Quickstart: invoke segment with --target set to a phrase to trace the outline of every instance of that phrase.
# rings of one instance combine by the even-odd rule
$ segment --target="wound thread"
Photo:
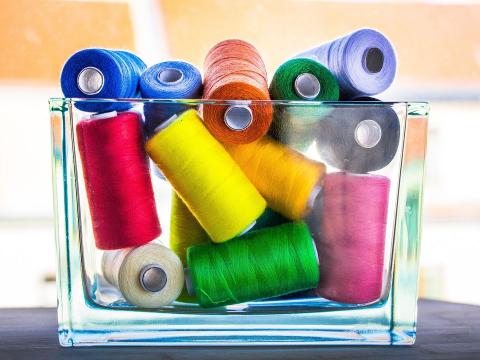
[[[119,99],[126,98],[140,98],[139,83],[140,76],[146,66],[140,58],[131,52],[95,48],[79,50],[69,58],[62,69],[61,80],[61,87],[65,97],[74,98],[106,99],[111,98]],[[103,101],[86,103],[78,100],[75,105],[79,110],[93,112],[125,111],[132,107],[131,102],[109,102]]]
[[[267,201],[269,207],[291,220],[298,220],[303,218],[313,205],[313,201],[321,185],[322,178],[325,172],[325,166],[321,163],[311,160],[268,137],[264,137],[252,143],[239,145],[233,144],[225,144],[225,147],[250,180]]]
[[[142,75],[140,79],[140,85],[141,93],[144,98],[161,99],[197,99],[201,97],[202,89],[202,78],[198,69],[191,64],[181,61],[165,61],[148,68]],[[192,105],[177,103],[169,103],[165,102],[157,103],[147,103],[144,104],[145,126],[147,134],[150,137],[154,132],[155,128],[171,117],[189,109]]]
[[[170,304],[178,298],[184,286],[184,273],[182,264],[178,256],[169,249],[159,244],[151,243],[144,246],[113,251],[107,251],[103,254],[102,261],[102,269],[105,279],[111,284],[118,288],[125,298],[130,304],[145,308],[156,308]]]
[[[224,148],[208,131],[194,110],[188,110],[166,127],[155,134],[146,144],[146,149],[149,155],[172,185],[177,193],[214,242],[223,242],[233,238],[249,228],[264,211],[266,206],[266,202]]]
[[[84,179],[96,245],[98,249],[110,250],[143,245],[159,236],[161,231],[156,209],[153,191],[144,144],[141,122],[137,114],[126,112],[106,118],[81,120],[76,127],[76,132]]]
[[[170,247],[179,257],[184,265],[186,266],[187,262],[186,256],[187,248],[194,245],[210,242],[210,238],[187,207],[176,193],[175,191],[172,191],[172,198],[170,224]]]
[[[252,232],[228,242],[216,245],[208,244],[194,246],[189,248],[187,254],[189,270],[195,293],[200,305],[204,307],[214,307],[223,306],[278,296],[316,287],[319,279],[319,271],[315,247],[307,226],[302,222],[293,222]]]
[[[335,101],[339,99],[339,89],[338,84],[334,76],[326,67],[311,59],[303,58],[289,60],[282,64],[276,71],[272,79],[270,86],[270,95],[273,100],[301,100],[330,101]],[[308,89],[308,84],[301,86],[302,79],[308,80],[312,89]],[[314,88],[316,83],[318,83],[318,92]]]
[[[346,303],[363,304],[374,302],[380,298],[382,293],[385,241],[390,180],[386,177],[370,175],[355,175],[343,173],[333,173],[325,176],[323,195],[323,206],[319,246],[320,270],[322,275],[317,291],[319,295],[330,300]]]
[[[254,141],[262,136],[267,132],[272,120],[273,109],[270,103],[258,104],[248,102],[254,100],[270,100],[268,89],[268,81],[265,66],[257,50],[249,43],[239,40],[225,40],[213,47],[206,56],[204,64],[204,91],[203,98],[209,100],[246,100],[232,104],[232,106],[247,107],[250,111],[236,111],[237,117],[235,121],[228,115],[231,109],[224,106],[212,105],[203,105],[203,118],[208,129],[221,143],[248,143]]]
[[[336,108],[318,122],[316,133],[317,143],[317,149],[322,159],[328,164],[340,170],[356,173],[364,173],[381,169],[387,166],[393,159],[397,153],[400,139],[400,121],[394,109],[386,106],[365,105],[360,107],[345,106]]]
[[[297,57],[302,58],[311,58],[326,66],[333,74],[337,80],[339,85],[342,99],[348,100],[358,96],[366,95],[366,96],[379,94],[387,89],[393,82],[396,71],[396,56],[392,45],[388,39],[381,33],[372,29],[361,29],[315,48],[299,54]]]
[[[282,64],[275,72],[270,85],[270,93],[272,100],[329,101],[337,101],[339,97],[339,88],[336,79],[328,69],[315,60],[303,58],[289,60]],[[326,115],[330,110],[325,106],[311,105],[306,104],[297,106],[279,105],[275,106],[273,121],[268,134],[280,142],[300,151],[305,151],[311,144],[315,137],[315,131],[312,130],[319,119]],[[318,93],[314,87],[318,82]],[[315,95],[309,98],[308,94]],[[304,93],[303,97],[300,93]]]

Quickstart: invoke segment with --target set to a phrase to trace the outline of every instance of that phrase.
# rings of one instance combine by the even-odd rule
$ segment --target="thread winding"
[[[142,75],[140,79],[140,85],[141,93],[144,98],[163,99],[196,99],[201,97],[202,89],[202,78],[198,69],[191,64],[181,61],[166,61],[148,68]],[[145,127],[148,135],[152,135],[156,127],[173,116],[187,110],[193,106],[186,104],[182,104],[177,102],[167,103],[144,103]]]
[[[315,248],[307,226],[302,222],[293,222],[248,233],[231,241],[217,245],[207,244],[190,247],[187,252],[188,264],[192,282],[199,304],[204,307],[216,307],[273,297],[308,289],[316,287],[319,279],[319,271]]]
[[[382,293],[385,241],[390,180],[386,177],[369,175],[354,175],[343,173],[333,173],[325,176],[323,195],[323,208],[322,223],[318,247],[320,262],[320,271],[322,275],[317,291],[319,295],[328,299],[344,303],[364,304],[378,300]]]
[[[204,91],[203,98],[209,100],[246,100],[233,103],[231,107],[227,109],[223,106],[203,105],[203,117],[208,130],[220,141],[226,143],[248,143],[254,141],[262,136],[267,132],[272,120],[273,109],[270,103],[255,104],[248,101],[255,100],[270,100],[265,66],[257,50],[249,43],[239,40],[225,40],[214,46],[206,56],[204,64]]]
[[[105,278],[108,282],[117,287],[128,302],[134,305],[145,308],[156,308],[170,304],[178,298],[184,286],[184,273],[182,264],[179,258],[169,249],[156,243],[151,243],[140,247],[104,252],[102,259],[102,270]]]
[[[302,53],[297,56],[303,58],[311,58],[326,66],[333,74],[336,78],[340,88],[341,98],[347,100],[357,96],[366,95],[376,95],[386,90],[393,82],[396,71],[396,56],[392,45],[388,39],[381,33],[372,29],[360,29],[352,33],[315,48]]]
[[[191,246],[204,243],[208,243],[210,239],[208,235],[195,218],[174,190],[172,193],[172,198],[170,224],[170,247],[179,257],[184,265],[186,266],[187,262],[186,256],[187,248]]]
[[[265,201],[220,143],[209,133],[194,110],[188,110],[180,115],[176,120],[153,136],[146,144],[146,149],[149,155],[172,185],[177,193],[214,242],[224,242],[238,235],[250,227],[264,211],[266,207]]]
[[[267,201],[269,207],[292,220],[302,219],[310,209],[317,194],[320,189],[322,178],[325,172],[325,166],[321,163],[313,161],[267,137],[263,137],[255,142],[241,145],[231,144],[225,144],[226,149],[251,181]]]
[[[337,107],[317,123],[317,150],[326,163],[338,169],[356,173],[363,173],[384,168],[392,161],[398,150],[400,138],[400,121],[394,109],[384,106],[364,106],[358,107]]]
[[[323,65],[311,59],[303,58],[289,60],[282,64],[276,71],[272,79],[269,90],[272,99],[277,100],[304,100],[327,101],[336,101],[339,97],[339,89],[337,81],[330,71]]]
[[[140,73],[147,67],[142,60],[132,53],[125,51],[118,51],[96,48],[79,50],[69,58],[62,69],[61,80],[61,87],[65,97],[74,98],[106,99],[111,98],[119,99],[140,97],[139,86]],[[76,101],[75,105],[79,110],[91,112],[127,111],[132,105],[128,102],[114,102],[110,101],[88,102]]]
[[[161,235],[161,230],[157,214],[147,159],[144,149],[144,143],[141,122],[137,114],[126,112],[112,117],[99,119],[86,119],[79,122],[76,127],[77,139],[93,228],[97,248],[107,250],[117,249],[142,245]]]

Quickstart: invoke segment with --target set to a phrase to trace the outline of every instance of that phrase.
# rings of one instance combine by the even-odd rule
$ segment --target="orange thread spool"
[[[207,55],[204,64],[204,99],[213,100],[242,100],[229,106],[203,105],[203,116],[205,124],[211,133],[221,142],[228,143],[243,144],[253,142],[266,134],[272,121],[273,109],[271,103],[256,103],[255,100],[270,100],[266,70],[260,55],[253,45],[241,40],[225,40],[214,46]]]
[[[302,219],[313,207],[314,201],[321,189],[325,168],[324,164],[314,161],[266,136],[249,144],[224,144],[227,150],[253,184],[267,201],[269,207],[275,211],[292,220]]]

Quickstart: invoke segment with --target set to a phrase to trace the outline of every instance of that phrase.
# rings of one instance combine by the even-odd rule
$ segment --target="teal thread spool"
[[[339,86],[334,76],[326,67],[314,60],[303,58],[287,60],[276,71],[272,79],[269,90],[272,99],[279,100],[322,101],[337,101],[339,97]],[[306,150],[311,143],[315,132],[313,128],[320,118],[324,116],[329,111],[322,107],[305,105],[292,108],[280,106],[276,107],[272,124],[269,133],[275,139],[300,151]]]
[[[305,223],[300,221],[283,224],[278,226],[250,232],[245,235],[221,244],[205,244],[190,247],[187,252],[187,258],[192,285],[199,303],[202,307],[214,307],[223,306],[278,296],[316,287],[319,280],[319,270],[316,250],[308,228]]]

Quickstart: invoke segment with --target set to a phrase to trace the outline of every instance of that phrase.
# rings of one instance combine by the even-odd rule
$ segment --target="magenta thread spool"
[[[317,290],[318,295],[330,300],[343,303],[358,304],[364,304],[373,302],[379,299],[382,294],[385,242],[390,181],[387,177],[382,176],[363,174],[333,173],[325,176],[323,191],[323,210],[321,232],[318,247],[320,263],[320,281]]]

